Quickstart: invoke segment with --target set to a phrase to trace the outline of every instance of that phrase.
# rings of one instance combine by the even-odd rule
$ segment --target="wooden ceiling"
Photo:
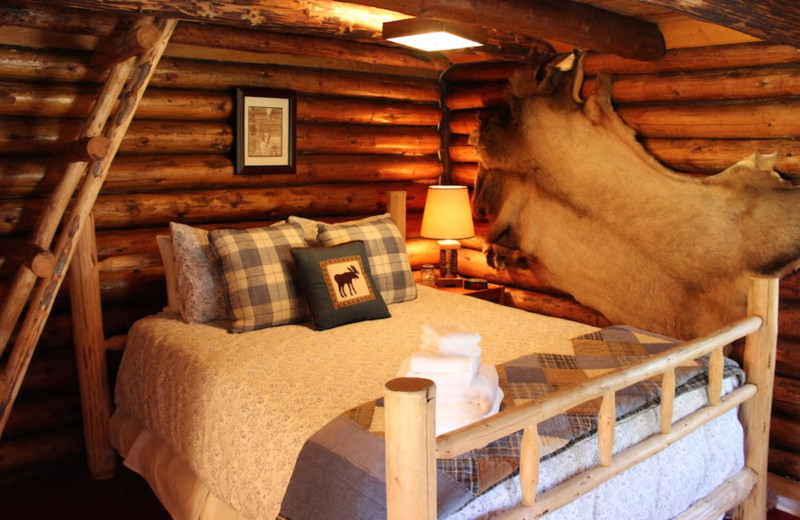
[[[586,0],[582,2],[563,0],[348,0],[173,0],[169,2],[158,0],[35,0],[26,3],[51,7],[58,6],[106,12],[149,14],[203,23],[318,37],[334,38],[372,44],[393,45],[380,39],[382,22],[415,16],[424,16],[476,24],[489,28],[489,45],[478,50],[458,51],[444,54],[450,63],[488,59],[537,59],[541,56],[578,48],[616,54],[628,58],[646,60],[658,58],[668,49],[763,40],[800,48],[800,3],[795,0],[766,0],[758,2],[747,0]],[[18,3],[13,0],[0,0],[0,5]]]

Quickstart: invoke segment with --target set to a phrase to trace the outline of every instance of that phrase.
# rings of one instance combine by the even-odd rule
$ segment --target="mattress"
[[[484,363],[498,364],[532,351],[558,353],[569,349],[570,338],[596,329],[590,326],[513,309],[420,286],[418,299],[390,305],[391,318],[352,324],[324,331],[315,331],[307,324],[287,325],[241,334],[229,334],[221,323],[185,324],[177,316],[164,313],[140,319],[131,329],[116,383],[113,442],[134,469],[146,474],[155,488],[159,464],[182,483],[177,498],[161,496],[175,518],[239,517],[252,519],[275,518],[299,451],[307,438],[342,412],[383,394],[383,383],[394,377],[403,360],[418,348],[422,323],[460,324],[481,334]],[[635,518],[670,518],[663,513],[699,497],[743,466],[741,430],[732,413],[669,448],[675,452],[641,470],[643,474],[614,479],[623,490],[632,482],[643,483],[656,499],[650,506],[637,505]],[[597,453],[591,438],[542,462],[542,489],[546,489],[569,473],[591,465]],[[509,479],[452,518],[481,518],[514,503],[518,494]],[[569,506],[551,518],[624,518],[618,511],[606,514],[606,505],[619,501],[619,488],[612,487],[598,495],[587,495],[579,509],[593,516],[576,516]],[[656,408],[619,426],[615,451],[651,434],[659,422]],[[684,415],[705,403],[705,391],[688,392],[676,402],[677,415]],[[646,506],[654,515],[640,515]],[[701,441],[710,445],[695,452]],[[674,498],[675,488],[686,497]],[[628,504],[620,511],[632,511]]]

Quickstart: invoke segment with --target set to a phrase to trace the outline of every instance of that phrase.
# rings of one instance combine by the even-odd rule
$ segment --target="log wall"
[[[116,346],[135,319],[162,309],[166,301],[162,267],[154,235],[167,233],[170,220],[208,227],[268,224],[294,214],[335,221],[384,212],[388,190],[405,190],[408,202],[409,238],[417,237],[426,187],[440,179],[440,59],[417,58],[402,50],[356,43],[345,49],[340,42],[318,38],[292,38],[289,46],[281,35],[197,26],[182,21],[152,80],[94,208],[105,336]],[[118,25],[117,18],[42,7],[30,8],[20,3],[0,11],[0,251],[28,236],[64,166],[59,160],[67,144],[74,139],[97,94],[104,74],[88,65],[92,52]],[[63,284],[0,442],[0,482],[84,456],[68,283]],[[296,174],[235,175],[235,87],[286,88],[297,92]],[[0,299],[5,296],[14,267],[9,260],[0,265]],[[421,241],[411,256],[416,265],[433,259]],[[111,351],[112,375],[120,354]]]
[[[586,80],[581,91],[584,98],[591,93],[598,73],[611,73],[614,78],[612,101],[622,118],[635,129],[646,148],[666,166],[688,174],[703,175],[721,171],[754,152],[778,153],[777,170],[789,177],[800,177],[800,49],[757,43],[669,51],[664,58],[650,62],[638,62],[607,55],[589,54],[584,61]],[[800,396],[800,277],[793,275],[781,281],[780,337],[774,397],[769,470],[778,474],[800,479],[800,407],[796,404]],[[445,74],[445,100],[452,134],[448,146],[453,182],[472,186],[477,169],[475,149],[469,144],[469,135],[477,129],[477,117],[482,111],[502,103],[507,93],[507,81],[517,66],[510,64],[483,64],[454,67]],[[511,277],[488,267],[479,251],[482,245],[480,238],[464,243],[469,248],[461,258],[462,275],[482,277],[508,286],[506,303],[515,307],[599,325],[608,323],[603,316],[578,304],[568,296],[548,289],[532,277]]]
[[[502,102],[514,65],[500,63],[463,65],[450,69],[442,86],[438,77],[446,65],[440,58],[363,43],[260,33],[181,22],[140,106],[95,207],[105,337],[115,346],[135,319],[161,309],[165,303],[163,272],[153,235],[166,233],[171,220],[208,227],[258,225],[296,214],[339,221],[385,210],[387,191],[404,189],[408,194],[409,250],[413,266],[437,261],[436,245],[417,238],[426,187],[444,175],[448,183],[473,184],[476,156],[468,140],[481,110]],[[761,43],[671,51],[656,62],[636,62],[605,55],[587,56],[584,95],[588,94],[599,71],[615,74],[613,100],[623,118],[639,132],[646,147],[667,166],[693,174],[711,174],[756,151],[779,152],[778,169],[789,175],[800,175],[798,109],[800,105],[800,51]],[[104,74],[89,67],[90,52],[115,31],[119,20],[109,16],[5,2],[0,12],[0,250],[30,232],[52,186],[64,168],[59,159],[95,99]],[[69,303],[69,283],[64,284],[0,443],[0,481],[84,456]],[[234,175],[232,160],[235,143],[235,86],[290,89],[298,92],[297,173],[253,176]],[[800,479],[800,408],[796,404],[800,388],[800,281],[792,276],[781,283],[780,345],[774,403],[771,470]],[[602,315],[575,302],[570,296],[547,289],[534,278],[512,277],[488,268],[480,251],[484,225],[477,223],[479,237],[465,242],[460,261],[461,275],[482,277],[507,286],[507,305],[602,326],[609,323]],[[0,298],[5,297],[12,266],[0,263]]]

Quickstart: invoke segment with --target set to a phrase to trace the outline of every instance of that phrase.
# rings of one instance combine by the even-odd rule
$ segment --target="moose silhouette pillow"
[[[296,263],[299,281],[305,295],[315,328],[319,330],[329,329],[349,323],[391,317],[388,308],[375,284],[371,274],[366,249],[362,241],[352,241],[343,244],[327,247],[293,248],[291,251]]]

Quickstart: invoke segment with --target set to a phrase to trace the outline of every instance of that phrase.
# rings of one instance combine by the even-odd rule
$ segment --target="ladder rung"
[[[13,239],[3,240],[4,254],[7,260],[11,260],[30,269],[38,278],[43,278],[52,276],[56,263],[56,256],[51,252],[42,248],[31,242]]]
[[[106,157],[109,151],[109,142],[107,138],[103,136],[95,136],[81,138],[67,144],[59,151],[60,157],[64,162],[85,162],[96,161]]]
[[[160,32],[158,28],[151,24],[146,24],[137,27],[111,44],[106,45],[95,51],[90,60],[90,65],[99,68],[107,68],[133,57],[139,55],[148,50],[157,42],[160,36]]]

